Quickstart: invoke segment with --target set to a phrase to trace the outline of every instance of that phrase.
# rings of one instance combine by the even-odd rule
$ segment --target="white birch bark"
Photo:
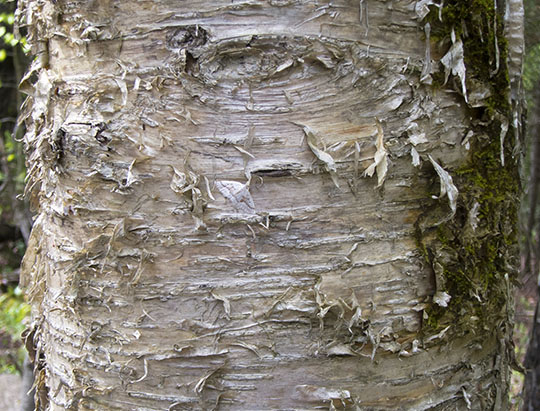
[[[447,305],[452,298],[425,259],[415,237],[420,223],[426,231],[454,217],[460,194],[451,175],[470,157],[469,137],[475,121],[470,105],[482,105],[482,95],[466,88],[457,38],[446,61],[450,85],[438,89],[429,85],[430,74],[441,69],[442,54],[432,50],[424,10],[432,1],[344,1],[278,0],[110,1],[24,0],[21,5],[38,57],[27,80],[37,77],[28,105],[29,192],[38,211],[23,269],[33,309],[32,326],[40,362],[39,386],[48,388],[48,409],[148,410],[382,409],[480,409],[504,402],[507,361],[504,340],[490,333],[446,335],[450,327],[430,336],[422,333],[423,311],[430,304]],[[428,222],[423,216],[428,208],[434,210]]]

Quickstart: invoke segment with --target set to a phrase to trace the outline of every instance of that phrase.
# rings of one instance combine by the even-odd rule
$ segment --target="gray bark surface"
[[[23,265],[23,278],[33,306],[32,327],[38,360],[37,384],[43,394],[39,406],[53,410],[308,409],[482,409],[503,404],[508,377],[505,338],[488,330],[452,335],[450,326],[429,336],[422,332],[428,304],[447,305],[452,298],[418,246],[418,229],[428,232],[424,241],[434,241],[436,227],[454,217],[460,194],[451,175],[470,157],[469,137],[478,121],[471,108],[484,105],[482,89],[467,87],[459,38],[448,53],[430,45],[430,29],[423,21],[429,1],[343,1],[328,2],[280,0],[215,1],[26,1],[21,2],[37,56],[24,85],[36,78],[27,105],[28,191],[38,212]],[[440,88],[430,86],[432,73],[446,70],[449,84]],[[472,212],[471,229],[478,223]]]

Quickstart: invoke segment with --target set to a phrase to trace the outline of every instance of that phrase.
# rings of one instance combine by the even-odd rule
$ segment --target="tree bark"
[[[513,119],[507,58],[514,50],[503,43],[503,9],[473,7],[458,23],[449,20],[453,11],[468,12],[469,2],[453,1],[439,11],[433,1],[349,1],[325,2],[284,0],[212,1],[26,1],[22,10],[37,57],[24,85],[32,83],[27,114],[28,192],[38,212],[23,265],[24,280],[33,309],[31,331],[36,350],[37,382],[40,408],[125,410],[234,409],[482,409],[506,407],[511,319],[511,280],[515,270],[515,223],[518,188]],[[482,71],[464,65],[480,54]]]

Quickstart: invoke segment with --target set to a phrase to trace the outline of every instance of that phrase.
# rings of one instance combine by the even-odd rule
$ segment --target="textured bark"
[[[424,328],[429,306],[444,309],[456,297],[439,269],[450,254],[436,237],[437,228],[458,217],[466,236],[478,240],[509,229],[502,214],[499,227],[485,233],[475,198],[485,196],[486,187],[463,200],[451,174],[468,163],[476,140],[500,138],[487,135],[487,123],[501,126],[501,160],[512,170],[502,131],[512,121],[505,111],[486,119],[478,113],[489,95],[480,80],[467,84],[459,38],[436,44],[424,19],[433,1],[345,1],[327,2],[281,0],[213,1],[22,1],[37,57],[26,83],[36,77],[28,104],[26,139],[29,165],[28,191],[38,212],[22,271],[33,309],[32,328],[36,351],[37,379],[42,408],[59,409],[157,410],[196,409],[389,409],[504,408],[508,378],[509,285],[501,279],[502,299],[480,326]],[[432,86],[432,75],[447,70],[448,84]],[[501,276],[513,272],[505,256],[500,258]],[[479,322],[465,304],[461,315],[471,323]],[[471,291],[480,302],[489,295]],[[507,67],[498,57],[491,64]],[[510,195],[498,202],[515,201]]]

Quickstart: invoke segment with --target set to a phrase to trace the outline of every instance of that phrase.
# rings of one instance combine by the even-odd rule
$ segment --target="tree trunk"
[[[511,326],[511,283],[516,267],[516,214],[519,189],[515,151],[519,127],[509,81],[518,79],[512,64],[519,53],[515,40],[503,41],[503,7],[483,1],[448,1],[439,9],[434,1],[345,1],[325,2],[285,0],[113,1],[25,0],[21,12],[38,56],[23,85],[33,85],[27,105],[28,191],[37,213],[22,271],[33,310],[29,338],[35,346],[39,406],[44,409],[170,410],[350,409],[505,409]]]

